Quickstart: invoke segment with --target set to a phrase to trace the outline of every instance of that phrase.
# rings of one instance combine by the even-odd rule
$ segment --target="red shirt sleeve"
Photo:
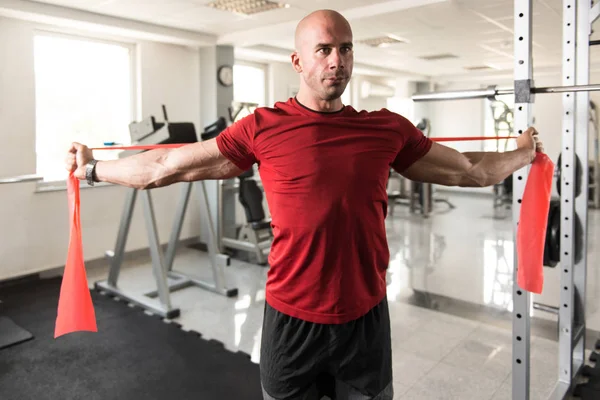
[[[408,120],[404,117],[400,117],[400,132],[405,138],[404,144],[402,148],[398,153],[392,165],[393,168],[398,172],[402,172],[428,153],[432,145],[432,140],[428,138]]]
[[[257,162],[254,152],[254,139],[256,128],[255,116],[250,114],[228,127],[216,137],[216,142],[220,152],[236,166],[244,171],[248,170],[253,164]]]

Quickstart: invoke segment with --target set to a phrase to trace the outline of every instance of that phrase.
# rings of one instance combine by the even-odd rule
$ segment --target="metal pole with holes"
[[[575,155],[575,149],[576,111],[578,107],[575,93],[565,93],[563,97],[561,168],[561,230],[561,237],[560,241],[561,257],[560,263],[561,273],[561,291],[559,309],[559,363],[558,380],[552,398],[561,399],[570,391],[572,378],[575,374],[572,358],[574,296],[573,289],[573,274],[575,250],[574,242],[575,214],[574,210],[575,194],[575,172],[576,168]],[[566,85],[575,85],[578,62],[576,49],[577,37],[577,0],[563,0],[563,40],[562,44],[563,52],[563,60],[562,83]]]
[[[585,363],[585,344],[586,320],[585,316],[587,263],[588,216],[589,198],[589,155],[589,123],[590,93],[586,92],[576,93],[576,139],[575,148],[577,156],[582,161],[581,176],[581,193],[575,199],[575,212],[580,222],[581,230],[575,229],[575,235],[571,239],[581,254],[576,256],[573,272],[574,300],[574,319],[572,349],[573,358],[575,365],[575,375],[577,375]],[[589,41],[592,31],[592,15],[591,0],[578,0],[577,20],[576,71],[576,84],[588,84],[590,77],[590,48]],[[593,9],[598,10],[598,3]]]
[[[588,132],[589,92],[563,94],[563,117],[561,167],[561,241],[561,261],[560,265],[561,281],[559,312],[559,360],[558,381],[550,399],[563,399],[569,394],[577,377],[585,363],[585,305],[587,261],[588,157]],[[592,16],[591,3],[587,0],[563,0],[563,84],[568,85],[575,84],[584,85],[589,83],[589,52]],[[580,188],[576,183],[580,178],[581,182]]]
[[[516,245],[516,235],[520,214],[521,202],[528,174],[528,166],[514,173],[513,186],[513,226],[515,249],[514,253],[513,290],[513,326],[512,333],[513,337],[512,356],[512,399],[529,400],[530,390],[530,306],[531,294],[517,286],[518,264]],[[515,132],[522,134],[532,123],[533,118],[532,107],[534,99],[531,90],[533,83],[532,46],[532,0],[515,0],[514,7],[514,50],[515,54],[514,67],[514,89],[515,97],[514,126]]]

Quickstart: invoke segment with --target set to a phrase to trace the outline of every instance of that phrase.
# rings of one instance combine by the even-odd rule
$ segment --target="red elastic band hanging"
[[[61,286],[55,330],[55,338],[70,333],[78,331],[88,331],[97,332],[95,313],[88,284],[84,262],[80,221],[80,211],[79,180],[70,173],[67,182],[70,223],[70,239],[67,260]]]
[[[551,193],[554,170],[554,165],[546,154],[538,153],[531,167],[522,200],[521,205],[519,224],[517,230],[517,249],[518,269],[517,279],[518,286],[525,290],[538,294],[542,293],[544,280],[543,269],[543,258]]]

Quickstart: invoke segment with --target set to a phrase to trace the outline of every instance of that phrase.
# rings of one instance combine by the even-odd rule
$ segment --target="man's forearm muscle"
[[[166,186],[178,182],[211,179],[226,179],[239,175],[242,171],[220,154],[215,142],[211,141],[200,142],[174,149],[156,149],[117,160],[99,162],[96,167],[96,173],[98,180],[140,189],[148,189]]]
[[[500,182],[515,171],[531,163],[535,153],[533,149],[523,148],[502,153],[496,152],[469,152],[461,153],[454,149],[434,143],[428,153],[400,174],[411,180],[448,186],[479,187],[491,186]]]
[[[466,152],[462,154],[469,160],[471,166],[467,172],[462,177],[458,185],[465,187],[484,187],[500,183],[515,171],[524,167],[531,162],[530,152],[524,149],[516,150],[502,153],[496,152]]]

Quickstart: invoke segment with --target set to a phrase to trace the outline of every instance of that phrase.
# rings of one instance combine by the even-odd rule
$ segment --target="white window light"
[[[64,165],[65,154],[71,142],[76,141],[92,147],[100,147],[106,142],[130,144],[128,125],[134,118],[134,103],[133,49],[130,45],[61,35],[40,33],[34,36],[35,89],[36,97],[36,174],[43,176],[45,182],[65,181],[67,174]],[[118,151],[98,151],[93,154],[98,159],[114,159],[118,157]]]
[[[253,103],[260,107],[266,106],[266,81],[267,79],[265,66],[236,62],[234,65],[234,71],[233,75],[234,81],[233,90],[234,88],[234,101],[240,103]],[[236,120],[238,120],[249,114],[250,110],[246,109],[239,113]]]

